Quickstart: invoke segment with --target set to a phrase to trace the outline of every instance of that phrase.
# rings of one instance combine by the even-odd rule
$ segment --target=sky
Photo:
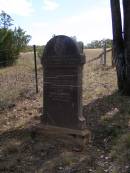
[[[9,14],[13,18],[15,27],[19,26],[26,31],[26,33],[32,36],[32,40],[28,43],[32,45],[34,44],[39,45],[45,45],[48,40],[54,35],[59,35],[76,36],[78,41],[83,41],[85,45],[93,40],[99,40],[108,38],[112,38],[111,10],[110,9],[110,0],[0,0],[0,11],[2,10]]]

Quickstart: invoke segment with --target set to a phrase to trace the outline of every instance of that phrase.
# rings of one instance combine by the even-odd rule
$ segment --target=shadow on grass
[[[96,154],[94,154],[96,150],[91,148],[87,151],[85,151],[89,153],[85,155],[87,155],[88,156],[84,157],[82,152],[74,152],[72,149],[75,145],[70,139],[63,136],[62,137],[50,135],[33,134],[30,130],[30,128],[23,128],[25,129],[20,129],[10,130],[5,132],[0,135],[0,172],[4,172],[9,173],[11,172],[18,173],[18,172],[23,173],[27,172],[30,173],[34,172],[57,173],[63,173],[65,169],[66,173],[71,172],[80,172],[77,170],[82,169],[87,171],[84,172],[88,172],[89,167],[95,165],[95,158]],[[59,167],[65,168],[60,170]],[[92,155],[91,151],[90,150],[94,153]],[[81,160],[82,158],[85,158],[81,161]]]
[[[88,127],[90,128],[92,132],[92,136],[93,142],[100,146],[106,147],[109,142],[110,142],[116,137],[122,133],[126,132],[125,131],[128,127],[128,122],[130,118],[130,98],[125,96],[121,96],[118,92],[114,92],[112,95],[108,95],[98,99],[94,100],[89,104],[88,105],[84,105],[83,111],[86,118]]]
[[[44,163],[56,157],[64,151],[64,149],[70,145],[70,143],[65,144],[61,139],[55,138],[55,136],[51,136],[36,134],[31,132],[29,126],[28,128],[24,127],[25,128],[20,128],[14,129],[4,132],[0,134],[0,172],[26,172],[30,173],[33,172],[37,172],[45,166]],[[87,124],[92,131],[93,139],[93,145],[107,149],[112,141],[116,137],[121,134],[126,132],[125,131],[128,127],[128,121],[130,118],[130,98],[128,97],[121,96],[116,92],[111,95],[105,96],[92,101],[89,105],[84,105],[84,115],[87,120]],[[60,162],[58,159],[58,165]]]
[[[57,138],[56,140],[53,136],[49,136],[38,134],[34,134],[31,130],[30,132],[30,128],[18,128],[16,129],[7,131],[0,134],[0,172],[19,172],[23,173],[28,172],[28,173],[37,172],[42,168],[45,162],[53,158],[61,153],[64,146],[62,142],[60,143]]]
[[[99,71],[97,70],[104,71],[108,71],[114,69],[114,67],[110,65],[103,65],[99,64],[101,65],[95,66],[94,71]],[[103,74],[102,73],[102,75],[103,75]]]

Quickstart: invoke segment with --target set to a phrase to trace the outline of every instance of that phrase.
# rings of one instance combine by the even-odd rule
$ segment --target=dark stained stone
[[[75,41],[74,41],[69,37],[62,35],[58,36],[55,36],[49,41],[45,47],[43,55],[42,60],[44,75],[44,84],[43,107],[43,120],[45,124],[61,127],[75,129],[82,129],[86,128],[86,122],[84,116],[83,118],[82,109],[82,71],[83,65],[85,62],[85,56],[82,54],[80,54],[79,50]]]

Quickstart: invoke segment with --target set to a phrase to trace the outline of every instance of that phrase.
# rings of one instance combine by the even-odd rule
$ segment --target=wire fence
[[[16,61],[16,63],[10,66],[0,68],[0,109],[2,109],[6,107],[14,104],[17,100],[25,98],[32,98],[35,94],[39,92],[40,97],[42,97],[43,85],[43,73],[42,66],[40,60],[37,56],[36,46],[34,46],[32,51],[30,52],[25,53],[21,53],[19,57]],[[83,51],[86,55],[86,63],[84,67],[83,78],[83,100],[88,102],[93,99],[99,96],[100,95],[108,93],[114,88],[112,87],[116,87],[116,73],[112,63],[112,52],[109,48],[108,50],[101,49],[87,50],[87,49]],[[57,85],[59,84],[55,81],[59,81],[60,77],[66,81],[66,77],[74,78],[76,76],[69,74],[65,77],[64,74],[59,75],[52,78],[47,80],[51,80],[51,84],[53,85]],[[2,62],[0,61],[0,63],[4,63]],[[9,62],[4,61],[7,63]],[[6,49],[5,52],[7,51]],[[74,80],[69,80],[72,81]]]
[[[113,64],[113,56],[112,49],[106,49],[104,52],[104,48],[102,49],[91,49],[85,50],[86,58],[86,63],[84,67],[83,78],[83,99],[84,103],[88,103],[95,99],[99,98],[105,95],[110,95],[113,90],[117,89],[117,85],[116,70]]]
[[[40,63],[40,59],[39,61],[38,57],[36,62],[36,55],[34,59],[34,53],[32,49],[32,52],[25,53],[21,53],[19,57],[14,64],[10,63],[9,60],[0,61],[1,65],[2,63],[0,70],[0,109],[2,109],[9,106],[14,104],[17,100],[24,98],[22,97],[27,98],[32,97],[38,90],[36,92],[36,86],[38,87],[38,83],[36,84],[36,78],[38,79],[39,77],[39,83],[41,82],[42,78],[42,67]],[[36,71],[35,67],[37,66],[37,77],[36,75]],[[41,90],[41,88],[39,84],[39,93]],[[2,53],[4,52],[0,51],[1,54],[4,54]],[[9,50],[3,50],[6,52]],[[37,61],[37,65],[36,63]]]

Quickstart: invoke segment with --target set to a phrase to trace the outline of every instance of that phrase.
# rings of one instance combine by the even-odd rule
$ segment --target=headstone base
[[[71,138],[74,143],[83,147],[85,147],[85,145],[88,145],[91,141],[91,134],[90,130],[86,129],[88,128],[82,130],[78,130],[66,128],[54,126],[49,125],[45,125],[40,123],[41,124],[39,124],[34,127],[33,126],[33,130],[36,132],[40,132],[38,133],[49,135],[49,134],[52,135],[50,134],[55,135],[61,137],[62,135],[62,137],[66,136],[71,137]]]

